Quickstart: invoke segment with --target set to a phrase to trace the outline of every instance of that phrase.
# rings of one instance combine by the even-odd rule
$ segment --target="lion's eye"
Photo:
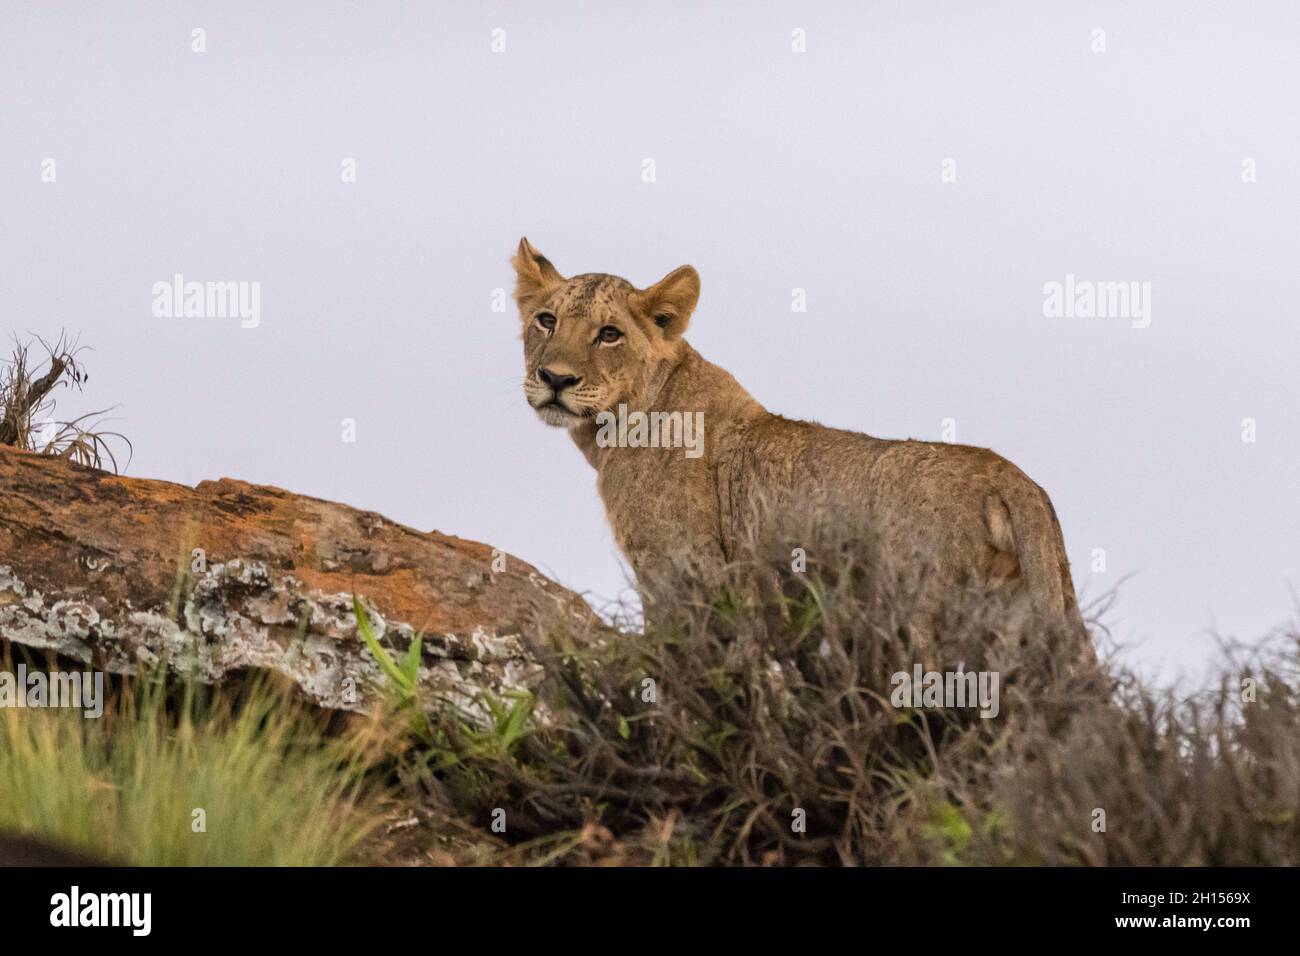
[[[602,343],[609,344],[615,343],[623,337],[623,333],[615,327],[611,326],[605,326],[600,329],[598,336],[598,341]]]
[[[544,312],[535,316],[535,320],[540,327],[546,331],[553,331],[556,324],[556,318],[553,314]]]

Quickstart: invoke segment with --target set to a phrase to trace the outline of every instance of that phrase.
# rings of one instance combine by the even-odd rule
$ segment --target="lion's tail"
[[[1091,645],[1074,590],[1060,524],[1049,497],[1035,485],[1033,492],[1008,510],[1011,517],[1011,532],[1022,575],[1036,616],[1045,621],[1062,621]]]

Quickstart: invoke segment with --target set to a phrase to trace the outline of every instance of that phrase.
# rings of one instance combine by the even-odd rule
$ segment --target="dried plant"
[[[488,819],[495,808],[507,808],[509,846],[499,858],[508,862],[754,865],[1005,864],[1178,865],[1300,864],[1300,633],[1283,629],[1256,649],[1228,648],[1212,686],[1184,695],[1148,684],[1107,657],[1098,663],[1079,660],[1077,635],[1041,627],[1021,609],[974,590],[956,593],[928,636],[913,627],[920,566],[902,559],[869,568],[853,560],[856,544],[832,525],[810,518],[800,534],[750,543],[723,576],[681,577],[656,587],[645,633],[567,635],[557,629],[545,654],[548,674],[535,709],[549,718],[506,746],[488,747],[452,720],[435,727],[427,788],[467,819]],[[1001,679],[1001,711],[991,720],[968,708],[894,706],[892,677],[921,663],[928,670],[995,671]],[[808,553],[806,573],[790,572],[791,543]]]
[[[119,471],[118,460],[109,440],[119,440],[127,446],[129,464],[131,444],[122,434],[100,427],[108,421],[103,418],[111,409],[87,413],[70,420],[59,420],[53,417],[56,404],[53,392],[60,386],[80,390],[89,378],[78,356],[86,349],[62,334],[53,345],[38,336],[32,344],[15,338],[11,359],[0,366],[0,443],[71,461],[89,467]],[[31,352],[34,343],[45,352],[45,358],[33,363]]]

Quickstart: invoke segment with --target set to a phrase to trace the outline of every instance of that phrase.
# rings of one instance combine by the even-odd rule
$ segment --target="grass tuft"
[[[369,732],[327,735],[322,719],[263,678],[253,678],[237,692],[192,686],[166,687],[161,681],[140,678],[116,686],[100,719],[89,719],[79,710],[0,709],[0,830],[34,836],[109,861],[134,865],[330,865],[350,862],[380,821],[381,790],[367,777]]]

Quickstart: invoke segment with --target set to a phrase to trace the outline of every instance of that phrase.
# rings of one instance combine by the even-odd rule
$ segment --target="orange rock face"
[[[231,671],[256,666],[286,673],[321,705],[362,711],[383,675],[357,636],[353,595],[365,603],[380,641],[400,655],[419,631],[425,635],[421,686],[431,701],[449,701],[475,714],[482,691],[498,694],[534,687],[541,671],[528,649],[529,640],[555,624],[589,629],[595,619],[584,601],[520,560],[479,543],[398,525],[372,512],[228,479],[188,486],[111,475],[0,445],[0,636],[15,643],[52,650],[88,665],[122,673],[159,660],[212,681]]]

